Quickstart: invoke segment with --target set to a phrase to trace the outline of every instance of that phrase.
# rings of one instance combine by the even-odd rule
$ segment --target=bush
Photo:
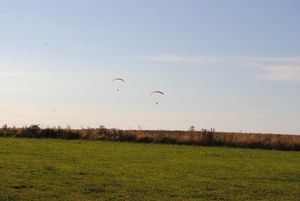
[[[82,128],[78,130],[68,127],[64,129],[59,127],[41,129],[36,123],[28,127],[18,128],[14,127],[10,128],[5,124],[0,130],[0,136],[8,137],[47,138],[72,139],[108,140],[111,141],[126,141],[146,143],[182,144],[189,145],[219,146],[238,147],[253,148],[300,151],[300,135],[282,135],[266,134],[244,133],[237,133],[215,132],[215,129],[203,129],[200,131],[196,131],[192,125],[188,131],[177,131],[155,130],[123,130],[114,128],[112,129],[108,129],[103,126],[99,126],[99,128]]]

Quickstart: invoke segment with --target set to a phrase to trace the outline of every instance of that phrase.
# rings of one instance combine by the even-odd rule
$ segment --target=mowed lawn
[[[274,151],[269,150],[211,147],[153,144],[79,140],[35,139],[6,138],[0,137],[0,201],[7,200],[286,200],[300,200],[300,152]]]

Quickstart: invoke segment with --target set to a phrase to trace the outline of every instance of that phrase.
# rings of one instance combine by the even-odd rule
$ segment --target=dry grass
[[[63,128],[59,127],[49,128],[41,128],[37,125],[32,125],[28,127],[19,128],[15,127],[10,128],[5,125],[0,130],[0,136],[7,137],[36,138],[47,138],[70,139],[83,139],[96,140],[119,141],[126,141],[146,143],[180,144],[189,145],[216,146],[241,147],[248,148],[273,149],[276,150],[287,150],[300,151],[300,135],[267,134],[255,133],[239,133],[217,132],[213,129],[209,130],[203,129],[200,131],[191,130],[187,131],[152,130],[134,130],[108,129],[103,126],[96,128],[92,128],[72,129],[71,127]]]

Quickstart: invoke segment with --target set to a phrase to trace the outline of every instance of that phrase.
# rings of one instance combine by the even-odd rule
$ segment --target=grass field
[[[300,153],[293,151],[279,151],[239,148],[209,147],[178,145],[152,144],[80,140],[9,138],[0,137],[0,201],[9,200],[286,200],[300,200]]]

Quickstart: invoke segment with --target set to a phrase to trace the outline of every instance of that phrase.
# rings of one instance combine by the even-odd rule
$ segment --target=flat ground
[[[300,200],[300,152],[231,148],[155,144],[78,140],[34,139],[6,138],[0,137],[0,200],[132,200]]]

